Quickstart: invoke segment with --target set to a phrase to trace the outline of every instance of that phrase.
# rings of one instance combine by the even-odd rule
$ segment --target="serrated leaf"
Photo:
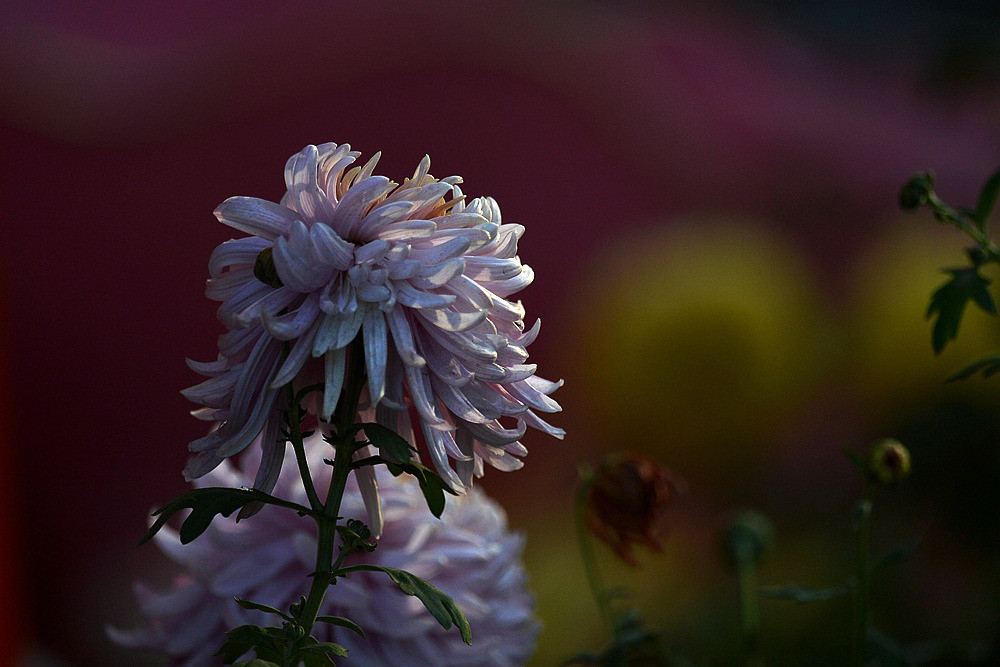
[[[252,625],[242,625],[226,632],[227,640],[215,655],[221,657],[223,664],[230,664],[250,651],[261,646],[273,647],[274,642],[261,627]],[[243,662],[239,664],[247,664]]]
[[[192,510],[181,526],[179,536],[182,544],[190,543],[207,529],[217,514],[227,517],[240,508],[252,502],[259,502],[293,509],[301,514],[311,514],[310,509],[292,502],[282,500],[256,489],[211,487],[191,490],[173,499],[152,513],[158,518],[139,542],[137,546],[141,546],[149,541],[166,523],[175,514],[185,509]]]
[[[337,664],[325,653],[320,653],[300,652],[297,657],[305,667],[332,667]]]
[[[1000,192],[1000,168],[991,175],[991,176],[984,185],[979,196],[973,217],[980,229],[983,229],[990,216]]]
[[[213,487],[189,491],[173,499],[152,514],[158,518],[137,545],[141,546],[148,542],[173,515],[184,509],[192,509],[182,524],[180,531],[180,540],[183,545],[189,543],[206,530],[216,515],[221,514],[227,517],[239,508],[256,499],[252,491],[244,489],[220,488]]]
[[[984,378],[988,378],[1000,371],[1000,352],[995,352],[977,360],[945,380],[949,382],[968,379],[981,370]]]
[[[814,589],[796,586],[781,587],[783,588],[766,589],[759,591],[762,596],[774,599],[794,601],[798,603],[805,603],[828,600],[848,595],[850,592],[850,588],[846,586],[824,589]]]
[[[330,642],[317,642],[299,649],[301,653],[311,653],[321,655],[334,655],[338,657],[347,657],[348,653],[346,648],[338,644]]]
[[[342,568],[341,573],[345,573],[356,571],[374,571],[387,573],[403,593],[417,597],[445,629],[451,628],[452,622],[457,626],[465,643],[471,645],[471,629],[467,620],[461,610],[451,597],[428,582],[406,571],[394,568],[365,564]]]
[[[383,457],[398,462],[408,462],[412,457],[412,452],[416,450],[408,441],[394,431],[376,423],[363,423],[361,426],[368,440],[378,449]]]
[[[956,338],[967,301],[971,299],[985,312],[995,314],[996,308],[992,297],[987,289],[990,281],[979,274],[975,267],[956,269],[945,269],[944,272],[952,274],[952,279],[942,285],[933,293],[926,314],[928,319],[937,314],[932,333],[932,343],[935,353],[940,353],[948,342]]]
[[[364,630],[351,620],[342,617],[332,616],[317,616],[316,621],[318,622],[322,622],[346,628],[358,634],[363,638],[366,638]]]
[[[445,506],[444,492],[457,495],[437,473],[416,462],[410,461],[403,463],[386,463],[387,468],[394,477],[404,473],[414,475],[417,479],[420,489],[424,496],[430,511],[435,517],[440,518]]]
[[[237,597],[233,599],[244,609],[266,612],[265,613],[278,615],[288,621],[293,621],[292,617],[286,613],[268,605],[247,600]]]

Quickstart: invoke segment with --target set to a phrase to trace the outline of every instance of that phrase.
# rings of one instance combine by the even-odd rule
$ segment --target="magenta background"
[[[566,3],[297,3],[292,10],[278,3],[211,3],[144,2],[141,9],[67,2],[35,2],[29,11],[5,3],[0,18],[0,140],[3,148],[1,245],[11,386],[15,485],[34,638],[74,665],[109,664],[100,628],[128,602],[127,581],[157,556],[132,550],[146,511],[184,489],[185,443],[202,432],[178,390],[197,382],[182,358],[210,359],[221,328],[202,293],[209,252],[232,234],[210,215],[220,201],[237,193],[279,199],[283,161],[307,143],[348,142],[366,154],[383,150],[380,172],[399,180],[428,152],[436,175],[462,174],[468,194],[495,196],[506,218],[527,225],[520,255],[538,275],[523,297],[530,317],[541,316],[545,326],[531,353],[545,377],[573,379],[572,361],[559,353],[560,342],[575,335],[561,315],[576,307],[573,288],[592,270],[604,246],[678,212],[735,211],[763,216],[813,261],[831,300],[842,288],[840,268],[869,238],[873,223],[895,211],[895,192],[909,174],[933,165],[950,199],[967,202],[996,161],[1000,144],[994,95],[988,88],[958,100],[930,100],[904,57],[847,65],[808,47],[764,21],[712,11],[642,9]],[[577,399],[554,422],[572,432],[563,445],[532,433],[526,470],[485,483],[517,516],[527,491],[574,478],[572,423],[589,406]]]

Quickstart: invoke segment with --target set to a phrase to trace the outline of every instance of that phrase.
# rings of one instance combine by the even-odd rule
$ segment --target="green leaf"
[[[937,314],[937,318],[933,326],[932,343],[935,353],[940,353],[948,342],[956,338],[961,320],[967,301],[971,299],[983,310],[994,315],[997,309],[987,287],[991,282],[979,274],[975,267],[957,269],[945,269],[944,272],[952,275],[952,279],[942,285],[933,293],[926,315],[928,319]]]
[[[279,664],[271,661],[258,658],[256,658],[246,661],[242,661],[236,664],[236,667],[281,667]]]
[[[252,625],[242,625],[226,632],[227,640],[215,655],[220,656],[224,664],[230,664],[248,652],[259,647],[277,648],[272,638],[267,635],[264,628]]]
[[[363,423],[361,425],[368,440],[379,449],[381,455],[393,461],[406,462],[412,458],[412,452],[416,450],[407,440],[392,430],[376,423]]]
[[[266,613],[278,615],[288,621],[293,621],[293,619],[290,615],[275,608],[264,604],[254,602],[236,597],[235,600],[243,609],[261,611]]]
[[[392,475],[397,476],[404,473],[412,474],[416,477],[429,509],[435,517],[440,518],[445,506],[444,492],[457,495],[437,473],[416,462],[409,461],[397,464],[387,462],[386,466]]]
[[[466,618],[456,603],[446,594],[428,582],[410,573],[399,569],[366,564],[362,564],[341,568],[341,574],[356,571],[375,571],[387,573],[403,593],[417,597],[445,629],[451,628],[452,621],[459,628],[463,641],[471,646],[471,628]]]
[[[173,515],[184,509],[192,509],[182,524],[179,533],[181,543],[186,544],[191,542],[207,529],[217,514],[227,517],[240,508],[252,502],[260,502],[293,509],[301,514],[312,514],[311,510],[298,504],[276,498],[256,489],[211,487],[191,490],[173,499],[152,514],[158,518],[139,542],[138,546],[145,544],[160,530]]]
[[[790,586],[786,587],[761,590],[760,594],[769,598],[783,600],[789,600],[801,603],[805,603],[828,600],[848,595],[850,592],[850,588],[846,586],[826,589],[813,589],[796,586]]]
[[[973,218],[981,230],[984,228],[995,205],[1000,189],[1000,168],[986,181],[979,196]]]
[[[346,628],[358,634],[363,638],[367,638],[362,628],[352,621],[343,617],[331,616],[317,616],[316,621],[318,622],[322,622]]]
[[[298,653],[297,657],[305,667],[332,667],[336,664],[326,653],[320,653],[306,652],[303,650]]]
[[[173,515],[184,509],[190,508],[191,512],[182,524],[180,531],[180,540],[182,544],[187,544],[204,532],[217,514],[228,516],[238,509],[255,499],[251,491],[244,489],[218,488],[213,487],[189,491],[175,498],[152,514],[158,518],[140,541],[139,546],[148,542]]]
[[[946,382],[952,382],[958,380],[964,380],[970,378],[981,370],[984,378],[988,378],[1000,371],[1000,352],[995,352],[977,360],[960,371],[947,378]]]
[[[318,642],[300,649],[300,653],[310,653],[322,655],[334,655],[338,657],[347,657],[348,653],[346,648],[338,644],[329,642]]]

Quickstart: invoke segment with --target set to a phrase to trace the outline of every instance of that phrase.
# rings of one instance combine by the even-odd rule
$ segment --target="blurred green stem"
[[[738,567],[740,591],[740,604],[744,646],[748,653],[753,654],[756,648],[759,631],[759,620],[756,565],[753,561],[740,562]]]
[[[592,481],[592,474],[588,466],[582,464],[579,469],[579,473],[581,481],[576,500],[576,524],[578,541],[589,585],[597,606],[599,614],[609,633],[609,638],[614,639],[615,632],[614,625],[614,618],[610,603],[610,598],[604,586],[597,563],[593,540],[587,526],[586,516],[587,512],[587,497]]]
[[[864,665],[869,631],[870,603],[870,552],[872,497],[872,485],[865,480],[861,498],[858,502],[855,509],[856,551],[854,634],[854,650],[855,664]]]

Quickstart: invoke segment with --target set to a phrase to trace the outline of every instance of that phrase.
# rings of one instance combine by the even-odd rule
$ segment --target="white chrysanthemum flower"
[[[521,665],[531,656],[539,628],[520,559],[524,537],[507,530],[504,510],[476,489],[459,498],[450,498],[440,521],[431,514],[414,478],[404,475],[395,479],[380,465],[378,479],[382,493],[386,525],[375,552],[350,555],[345,564],[369,563],[403,569],[429,581],[456,600],[472,626],[473,646],[465,645],[456,627],[445,631],[416,598],[402,594],[385,573],[355,572],[329,589],[319,613],[353,619],[367,634],[367,640],[348,630],[319,622],[312,631],[319,641],[334,641],[349,649],[348,665]],[[275,625],[281,619],[238,606],[234,596],[284,609],[308,592],[316,555],[316,522],[287,509],[267,506],[249,522],[218,518],[195,542],[181,546],[177,532],[165,526],[153,538],[168,556],[186,568],[169,591],[158,592],[138,583],[135,588],[141,610],[150,627],[131,631],[109,628],[110,637],[121,644],[163,652],[177,663],[191,667],[219,664],[212,656],[225,641],[224,632],[242,624]],[[249,483],[260,452],[253,447],[240,462],[245,474],[226,461],[194,485],[237,487]],[[291,452],[277,483],[276,495],[303,504],[308,503]],[[331,468],[321,461],[330,449],[317,435],[307,440],[307,453],[319,484],[328,484]],[[345,517],[363,519],[365,510],[358,486],[352,479],[345,490],[341,512]]]
[[[189,364],[210,379],[183,392],[190,399],[206,407],[195,415],[222,423],[220,428],[189,445],[196,454],[184,471],[188,479],[198,478],[260,437],[264,454],[254,487],[269,492],[283,460],[277,413],[282,386],[304,375],[322,382],[325,390],[314,411],[329,420],[341,393],[350,342],[360,333],[363,338],[367,380],[367,402],[379,423],[409,437],[412,431],[408,407],[413,406],[429,454],[439,472],[457,492],[483,473],[483,461],[501,470],[517,469],[526,450],[519,441],[528,425],[560,438],[565,432],[546,423],[536,413],[561,409],[548,395],[562,384],[539,379],[526,349],[538,334],[539,322],[525,331],[523,305],[506,299],[532,282],[533,273],[516,255],[522,225],[502,223],[499,209],[492,197],[464,201],[457,175],[438,180],[429,174],[429,157],[423,158],[412,177],[399,185],[373,173],[378,153],[362,167],[348,168],[360,154],[346,145],[327,144],[307,147],[289,159],[284,170],[287,192],[279,204],[251,197],[230,197],[214,212],[220,221],[254,236],[224,242],[211,254],[207,295],[222,302],[217,316],[231,331],[220,338],[217,362]],[[282,342],[288,345],[288,357],[282,358]],[[505,416],[517,422],[501,425]]]

